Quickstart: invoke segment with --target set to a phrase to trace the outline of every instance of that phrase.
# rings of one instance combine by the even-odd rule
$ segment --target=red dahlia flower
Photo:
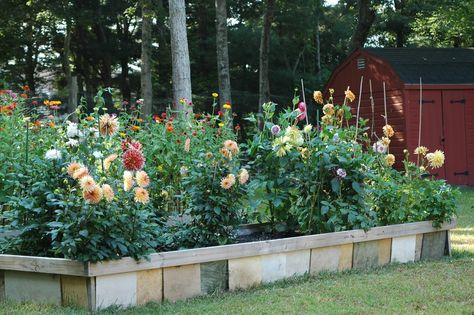
[[[123,155],[123,164],[125,169],[129,171],[138,171],[142,169],[144,165],[145,161],[144,155],[141,151],[132,147],[125,151]]]

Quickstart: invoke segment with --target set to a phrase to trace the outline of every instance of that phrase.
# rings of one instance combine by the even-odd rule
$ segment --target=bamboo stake
[[[422,123],[422,106],[423,102],[422,95],[422,79],[420,76],[419,86],[420,85],[419,107],[419,121],[418,140],[418,147],[422,146],[421,145],[421,141]],[[419,166],[420,155],[418,153],[417,158],[417,165]]]
[[[385,117],[384,115],[385,121],[385,125],[389,124],[388,123],[387,108],[386,95],[386,91],[385,82],[383,82],[384,101],[384,109]]]
[[[372,139],[375,132],[374,131],[374,124],[375,118],[374,105],[375,107],[374,101],[372,87],[371,80],[369,80],[370,97],[371,109],[372,113],[371,124],[371,139]]]
[[[358,131],[359,119],[360,110],[361,98],[362,90],[363,80],[363,76],[361,76],[360,86],[359,91],[358,104],[357,108],[356,123],[355,140],[357,140]]]
[[[306,125],[310,124],[309,123],[308,112],[308,107],[305,100],[305,94],[304,83],[303,79],[301,79],[301,83],[302,93],[303,101],[305,105],[306,109]]]

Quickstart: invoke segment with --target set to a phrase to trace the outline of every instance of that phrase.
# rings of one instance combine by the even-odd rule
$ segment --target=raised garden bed
[[[130,306],[166,300],[175,301],[219,290],[232,290],[249,287],[307,273],[314,274],[324,271],[337,271],[377,267],[393,262],[405,263],[425,259],[436,259],[450,254],[449,230],[457,226],[454,220],[434,229],[431,221],[376,227],[368,231],[357,230],[263,241],[151,254],[148,261],[137,262],[132,258],[96,263],[84,263],[66,259],[5,255],[0,255],[0,300],[4,299],[61,305],[75,305],[92,311],[113,305]]]

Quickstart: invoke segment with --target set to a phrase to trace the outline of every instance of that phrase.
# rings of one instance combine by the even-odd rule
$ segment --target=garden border
[[[94,310],[116,304],[125,306],[141,304],[151,301],[159,302],[165,299],[173,301],[206,293],[219,289],[233,289],[249,287],[264,282],[270,282],[306,273],[314,274],[324,270],[333,271],[380,266],[392,262],[408,262],[423,259],[437,258],[450,254],[449,230],[457,226],[454,218],[450,223],[445,223],[439,228],[434,228],[432,220],[421,222],[375,227],[367,231],[355,230],[219,246],[158,253],[151,254],[148,259],[138,262],[129,257],[118,260],[95,263],[84,263],[68,259],[9,255],[0,255],[0,298],[63,305],[77,305],[90,310]]]

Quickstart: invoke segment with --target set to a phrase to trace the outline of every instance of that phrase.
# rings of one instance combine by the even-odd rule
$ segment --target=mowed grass
[[[175,303],[154,304],[125,310],[111,309],[100,312],[101,314],[285,314],[474,314],[474,189],[462,188],[462,195],[459,199],[458,228],[451,233],[453,256],[440,261],[425,261],[401,265],[396,264],[368,271],[352,271],[341,273],[329,273],[311,277],[305,276],[240,292],[222,293]],[[0,314],[87,314],[86,312],[74,309],[7,302],[0,305]]]

